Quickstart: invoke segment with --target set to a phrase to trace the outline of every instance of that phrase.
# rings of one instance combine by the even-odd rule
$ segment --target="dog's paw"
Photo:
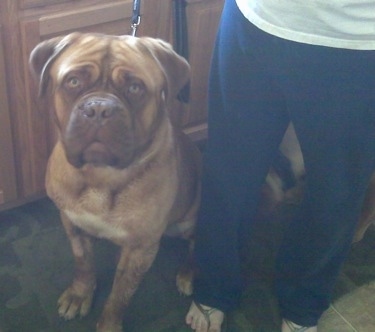
[[[78,315],[82,317],[88,314],[90,310],[94,294],[95,286],[90,287],[83,290],[78,290],[73,284],[67,289],[65,290],[58,300],[58,312],[61,317],[67,320],[73,319]]]
[[[101,317],[96,326],[96,332],[123,332],[122,326],[121,322],[117,323],[114,322],[113,319],[106,319],[103,317]]]
[[[189,296],[193,293],[193,271],[191,270],[181,269],[176,278],[176,285],[179,292],[184,295]]]

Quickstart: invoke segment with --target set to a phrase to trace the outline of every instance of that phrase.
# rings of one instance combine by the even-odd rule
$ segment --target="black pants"
[[[228,0],[225,5],[212,62],[209,90],[209,137],[205,156],[201,207],[198,224],[195,256],[198,268],[194,296],[196,301],[226,311],[237,306],[241,293],[239,238],[243,223],[250,225],[255,213],[260,189],[289,122],[293,122],[301,145],[307,174],[305,195],[300,212],[287,231],[277,259],[276,288],[283,317],[305,326],[313,326],[329,304],[331,293],[340,268],[348,252],[368,181],[374,168],[375,150],[375,51],[361,51],[323,47],[293,42],[272,36],[256,28],[243,17],[233,0]]]

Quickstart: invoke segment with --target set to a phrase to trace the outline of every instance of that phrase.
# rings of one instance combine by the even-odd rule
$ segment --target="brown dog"
[[[281,203],[290,202],[297,203],[301,200],[303,193],[303,179],[305,172],[303,158],[301,150],[293,125],[289,125],[282,142],[280,146],[281,153],[289,160],[292,172],[296,181],[295,185],[287,190],[283,189],[284,178],[272,168],[267,176],[265,185],[263,189],[261,204],[261,214],[269,213],[277,207]],[[375,171],[370,180],[369,184],[363,204],[361,214],[357,226],[356,232],[354,236],[353,242],[357,242],[361,240],[369,226],[375,221]]]
[[[186,138],[171,125],[168,113],[172,101],[189,78],[189,64],[173,51],[169,44],[157,39],[73,33],[69,35],[45,41],[36,46],[30,57],[30,65],[39,82],[41,96],[48,95],[60,136],[49,160],[46,178],[47,193],[60,209],[62,222],[70,241],[75,260],[75,275],[72,283],[58,300],[58,313],[66,319],[71,319],[78,315],[83,316],[89,312],[96,284],[93,263],[92,237],[106,238],[121,247],[121,251],[112,289],[97,325],[97,331],[122,331],[122,321],[123,313],[144,274],[153,262],[163,234],[177,235],[189,239],[193,231],[199,200],[199,152]],[[176,279],[181,292],[187,293],[191,292],[190,273],[184,269],[185,273]]]

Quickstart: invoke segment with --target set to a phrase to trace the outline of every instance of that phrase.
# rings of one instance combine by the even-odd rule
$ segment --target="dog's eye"
[[[72,76],[74,77],[70,77],[67,81],[66,84],[68,88],[74,89],[80,86],[81,83],[78,77]]]
[[[69,73],[65,79],[65,86],[67,89],[76,90],[88,85],[90,81],[90,72],[87,70],[81,69],[83,70],[79,70]]]
[[[124,96],[128,102],[134,105],[141,102],[144,98],[147,92],[146,86],[142,79],[139,78],[128,72],[126,72],[119,76],[116,82],[123,92]]]
[[[129,84],[126,88],[126,96],[130,102],[137,102],[141,100],[145,94],[145,88],[144,83],[138,80],[136,80],[132,82],[129,82]]]
[[[128,88],[128,93],[132,95],[135,95],[140,93],[142,89],[142,88],[139,83],[135,83],[131,84]]]

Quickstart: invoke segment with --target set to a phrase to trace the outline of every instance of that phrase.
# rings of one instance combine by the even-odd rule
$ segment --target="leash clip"
[[[133,0],[133,5],[132,22],[131,27],[132,33],[131,33],[133,37],[135,37],[137,29],[141,21],[140,8],[141,4],[141,0]]]
[[[131,35],[134,37],[136,36],[136,32],[138,27],[139,26],[141,21],[141,17],[139,16],[138,15],[137,22],[131,24],[131,27],[132,31]]]

